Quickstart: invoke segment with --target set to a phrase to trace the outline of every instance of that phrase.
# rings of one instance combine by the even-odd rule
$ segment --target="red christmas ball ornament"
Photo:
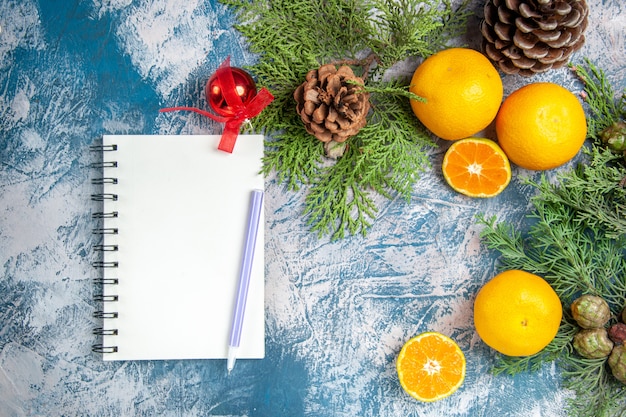
[[[232,154],[232,152],[242,124],[246,121],[260,114],[262,110],[272,102],[274,98],[270,91],[263,87],[257,94],[256,84],[247,72],[240,68],[230,66],[230,57],[227,57],[214,74],[207,81],[205,92],[207,101],[212,109],[217,115],[198,108],[182,106],[163,108],[159,112],[182,111],[192,111],[207,117],[217,122],[226,124],[219,143],[218,149]]]
[[[217,72],[211,76],[207,82],[205,92],[207,101],[214,112],[222,116],[227,117],[232,116],[236,113],[237,109],[228,103],[224,96],[221,84]],[[234,67],[230,67],[227,69],[231,71],[234,83],[234,93],[241,98],[242,106],[247,106],[257,94],[256,84],[252,78],[247,72],[240,68]]]

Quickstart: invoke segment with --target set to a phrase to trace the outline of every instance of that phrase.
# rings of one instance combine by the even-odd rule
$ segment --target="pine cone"
[[[350,67],[345,65],[338,69],[332,64],[322,65],[319,69],[309,71],[306,76],[306,81],[295,90],[294,97],[297,103],[297,110],[308,132],[323,142],[344,142],[351,136],[357,134],[360,129],[366,125],[366,117],[370,107],[369,100],[369,94],[360,85],[364,84],[363,79],[355,75]]]
[[[570,309],[572,313],[572,316],[579,326],[584,329],[599,328],[604,327],[611,317],[611,312],[608,303],[601,297],[589,294],[581,296],[572,302]]]
[[[592,359],[597,358],[605,358],[609,356],[614,346],[613,341],[609,339],[606,328],[595,328],[593,329],[583,329],[576,334],[573,339],[573,346],[577,353],[586,358]]]
[[[483,35],[483,48],[487,56],[506,74],[518,74],[528,76],[565,66],[573,52],[581,48],[584,43],[584,32],[587,26],[588,8],[585,0],[488,0],[484,7],[484,18],[481,23],[481,31]]]
[[[626,161],[626,122],[622,121],[616,121],[600,132],[599,136],[603,143],[613,152],[617,154],[621,154],[623,157],[623,161]],[[626,308],[623,313],[623,317],[626,317]]]

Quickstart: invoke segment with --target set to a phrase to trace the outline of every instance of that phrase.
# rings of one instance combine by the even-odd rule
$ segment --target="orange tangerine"
[[[396,366],[400,384],[407,393],[417,400],[428,402],[436,401],[447,397],[453,393],[462,385],[465,376],[466,366],[465,356],[457,344],[450,338],[440,333],[434,332],[425,332],[414,337],[405,343],[398,356]]]
[[[586,118],[582,105],[575,95],[560,85],[547,82],[538,82],[524,86],[510,94],[504,101],[497,115],[495,125],[499,144],[513,163],[523,168],[534,170],[545,170],[557,167],[571,160],[580,150],[585,140],[587,132]]]
[[[471,136],[486,128],[495,118],[502,101],[503,93],[502,80],[496,69],[484,55],[474,50],[466,48],[450,48],[432,55],[417,67],[411,80],[410,91],[426,100],[425,102],[414,100],[410,102],[414,113],[426,128],[439,137],[449,140],[457,140]]]
[[[544,348],[553,340],[557,333],[562,319],[562,305],[558,296],[551,286],[542,277],[520,270],[509,270],[499,274],[489,281],[479,290],[474,303],[474,321],[477,333],[486,344],[497,351],[509,356],[526,356],[535,354]]]
[[[488,139],[480,138],[468,138],[453,142],[444,156],[442,167],[444,177],[448,184],[458,192],[471,197],[492,197],[502,192],[507,186],[511,179],[511,171],[508,159],[503,150],[494,142]]]

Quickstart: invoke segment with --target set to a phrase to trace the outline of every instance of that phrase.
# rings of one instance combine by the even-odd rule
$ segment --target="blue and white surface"
[[[98,207],[88,199],[93,190],[89,165],[96,157],[87,149],[105,134],[181,134],[220,133],[220,126],[194,114],[159,115],[158,108],[182,104],[204,107],[202,90],[207,79],[228,54],[237,67],[254,61],[243,40],[233,28],[234,15],[214,0],[80,0],[72,1],[0,0],[0,417],[43,416],[460,416],[561,416],[570,392],[559,388],[559,369],[549,365],[537,372],[512,377],[489,374],[495,355],[479,340],[472,325],[472,301],[477,289],[496,272],[496,256],[481,245],[475,214],[484,213],[522,225],[533,190],[520,185],[519,176],[538,174],[514,169],[514,179],[503,195],[487,200],[468,199],[449,190],[438,171],[444,145],[432,154],[433,169],[417,183],[411,201],[379,199],[380,215],[366,238],[356,236],[333,243],[310,234],[301,216],[305,192],[287,193],[271,176],[266,182],[266,359],[240,362],[229,377],[224,361],[167,361],[106,363],[89,349],[96,340],[91,329],[101,324],[94,319],[91,214]],[[467,356],[466,382],[453,396],[433,404],[419,404],[401,390],[395,372],[395,356],[409,337],[426,330],[440,331],[456,339]],[[623,88],[626,71],[626,7],[621,0],[587,0],[591,10],[586,46],[573,57],[575,62],[587,57],[607,71],[613,84]],[[535,79],[554,80],[578,93],[583,87],[563,68]],[[504,77],[506,94],[530,81],[515,77]],[[471,46],[478,47],[478,30],[467,35]],[[478,16],[483,1],[474,0]]]

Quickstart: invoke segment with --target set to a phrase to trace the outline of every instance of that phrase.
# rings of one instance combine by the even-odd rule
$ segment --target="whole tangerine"
[[[449,48],[432,55],[422,62],[414,72],[409,88],[411,92],[424,99],[424,101],[412,100],[410,102],[413,111],[422,124],[438,137],[448,140],[456,140],[469,137],[485,129],[494,119],[502,102],[503,88],[501,77],[489,60],[480,52],[467,48]]]
[[[568,90],[557,84],[549,82],[537,82],[521,87],[509,95],[504,101],[497,115],[495,125],[498,142],[511,161],[520,167],[532,170],[548,170],[564,164],[576,156],[583,145],[587,132],[587,125],[584,110],[578,98]]]
[[[489,281],[479,290],[474,303],[474,322],[477,333],[486,344],[500,353],[510,356],[526,356],[535,354],[544,348],[553,340],[557,333],[562,319],[562,304],[554,289],[540,276],[521,270],[508,270],[497,275]]]

